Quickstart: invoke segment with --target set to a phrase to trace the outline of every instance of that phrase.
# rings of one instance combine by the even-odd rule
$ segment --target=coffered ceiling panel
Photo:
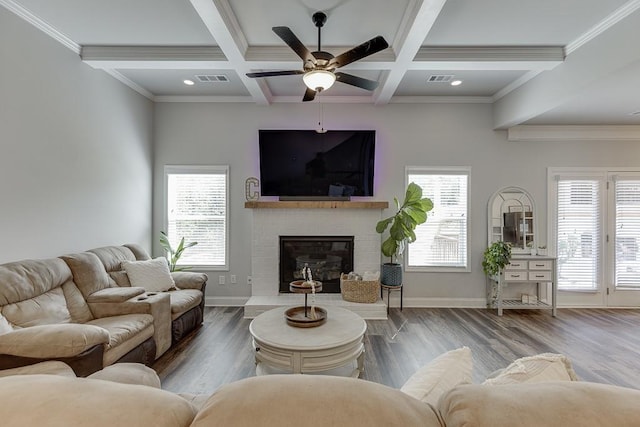
[[[210,34],[188,0],[45,0],[19,0],[20,5],[80,45],[214,45],[215,41]]]
[[[471,71],[449,70],[421,71],[410,71],[405,74],[396,91],[395,96],[461,96],[468,97],[472,96],[487,97],[493,96],[502,89],[524,75],[524,71]],[[461,84],[455,87],[450,84],[453,80],[461,80]]]
[[[301,71],[304,61],[271,28],[275,26],[287,26],[310,52],[317,50],[318,34],[311,15],[320,10],[329,16],[322,30],[322,49],[336,56],[381,34],[390,47],[368,56],[366,44],[361,47],[365,55],[342,68],[333,69],[378,82],[372,92],[338,82],[321,94],[322,102],[356,102],[380,105],[409,98],[414,102],[436,102],[439,96],[445,102],[493,102],[494,127],[505,128],[519,124],[640,123],[640,114],[628,114],[640,110],[640,97],[635,88],[640,88],[640,50],[635,46],[640,38],[640,0],[187,0],[0,0],[0,5],[79,54],[79,60],[101,72],[106,72],[155,102],[171,101],[172,96],[181,101],[253,102],[260,105],[282,102],[301,102],[305,89],[301,74],[253,79],[246,74],[259,71]],[[461,86],[426,82],[431,75],[449,75],[462,81]],[[224,75],[227,81],[199,82],[196,75]],[[184,86],[184,79],[194,80],[194,86]],[[320,60],[315,67],[326,66]]]
[[[603,16],[609,15],[628,1],[626,0],[538,0],[534,1],[524,0],[448,0],[425,41],[425,45],[566,45],[600,22]]]

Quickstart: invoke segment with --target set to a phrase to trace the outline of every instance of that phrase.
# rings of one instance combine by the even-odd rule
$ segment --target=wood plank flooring
[[[474,382],[482,382],[491,372],[505,367],[516,358],[546,352],[561,353],[569,357],[577,374],[582,380],[613,384],[640,389],[640,310],[580,309],[559,309],[557,318],[553,318],[548,311],[526,310],[509,310],[501,317],[497,317],[495,310],[434,308],[430,309],[392,309],[388,320],[367,320],[368,329],[365,338],[365,372],[361,378],[398,388],[418,369],[444,352],[466,345],[472,350],[474,366]],[[251,320],[243,319],[242,307],[206,307],[203,325],[156,361],[153,367],[159,374],[164,389],[176,392],[197,393],[210,393],[223,384],[255,375],[254,357],[248,327]]]

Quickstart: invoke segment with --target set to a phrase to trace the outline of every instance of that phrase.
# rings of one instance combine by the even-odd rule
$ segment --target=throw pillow
[[[162,257],[159,257],[151,260],[141,261],[124,261],[121,263],[122,267],[126,272],[133,287],[142,287],[148,292],[158,292],[167,291],[175,287],[175,283],[171,276],[166,259]]]
[[[471,350],[467,347],[463,347],[458,349],[450,351],[439,356],[435,359],[412,375],[402,387],[401,391],[417,399],[435,406],[440,398],[444,394],[456,386],[462,384],[470,384],[472,381],[472,357]]]
[[[547,382],[550,381],[577,381],[578,379],[569,360],[566,356],[559,354],[546,353],[517,359],[495,377],[486,380],[483,385],[500,385],[518,383]]]

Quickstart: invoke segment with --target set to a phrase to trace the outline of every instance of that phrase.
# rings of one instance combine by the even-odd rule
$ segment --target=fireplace
[[[280,257],[279,276],[280,280],[279,289],[280,293],[289,293],[289,283],[294,280],[302,279],[301,269],[307,264],[311,270],[314,280],[322,281],[323,287],[322,293],[340,293],[340,274],[352,271],[354,263],[354,236],[279,236]]]

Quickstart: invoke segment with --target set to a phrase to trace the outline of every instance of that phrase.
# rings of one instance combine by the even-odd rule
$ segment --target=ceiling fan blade
[[[247,77],[253,78],[266,77],[278,76],[293,75],[304,74],[305,72],[301,70],[285,70],[281,71],[274,71],[258,72],[246,73]]]
[[[358,60],[376,53],[387,48],[389,46],[385,39],[381,36],[378,36],[351,49],[335,57],[330,63],[329,67],[333,67],[338,68]]]
[[[303,102],[311,101],[314,100],[314,99],[316,95],[316,91],[312,89],[307,88],[304,95],[303,100]]]
[[[361,88],[371,91],[375,90],[378,85],[378,81],[371,80],[348,74],[341,72],[336,72],[335,75],[337,81]]]
[[[282,26],[278,26],[276,27],[272,27],[272,30],[305,62],[309,61],[315,63],[315,59],[311,53],[307,48],[288,27]]]

